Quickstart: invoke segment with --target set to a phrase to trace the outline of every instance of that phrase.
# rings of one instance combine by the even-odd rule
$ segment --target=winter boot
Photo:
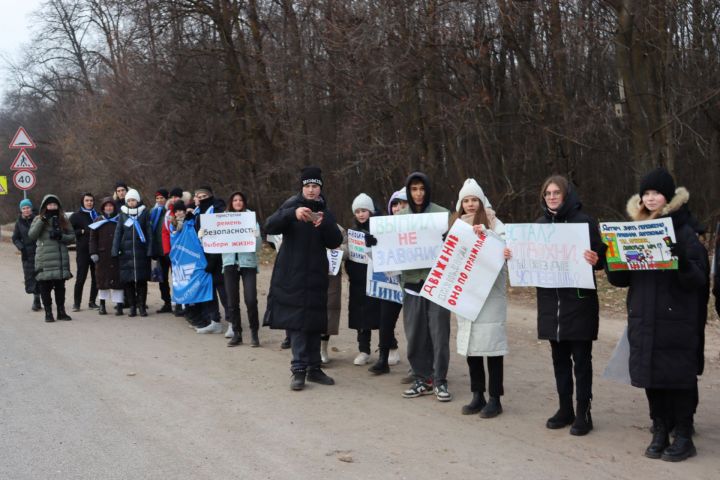
[[[241,345],[243,342],[242,337],[242,333],[241,329],[238,328],[233,330],[233,335],[227,345],[229,347],[233,347]]]
[[[174,316],[177,317],[181,317],[185,316],[185,311],[183,308],[181,304],[176,304],[175,307],[174,312]]]
[[[281,344],[281,349],[289,349],[291,346],[291,342],[289,336],[286,336],[282,343]]]
[[[305,385],[306,374],[306,370],[300,370],[292,372],[292,377],[290,386],[292,390],[298,391],[303,389]]]
[[[88,308],[91,309],[98,309],[99,307],[95,301],[93,300],[91,300],[88,305]]]
[[[124,310],[123,312],[124,306],[124,304],[123,303],[119,303],[115,305],[115,315],[118,316],[123,316],[124,314]]]
[[[577,402],[576,417],[570,429],[570,434],[576,436],[583,436],[590,432],[593,428],[591,413],[591,400],[578,400]]]
[[[99,311],[98,310],[99,315],[106,315],[107,313],[105,300],[100,300]]]
[[[327,340],[321,340],[321,346],[320,350],[321,358],[321,363],[324,365],[328,364],[330,361],[328,353],[328,345],[329,341]]]
[[[128,317],[136,317],[137,315],[137,309],[135,305],[133,304],[134,305],[130,305],[129,310]]]
[[[672,444],[663,451],[661,458],[663,461],[674,462],[678,462],[686,460],[688,458],[696,456],[697,452],[692,439],[691,432],[692,427],[691,423],[680,425],[676,425],[674,439]]]
[[[390,372],[388,361],[389,353],[389,349],[380,349],[379,353],[379,357],[377,361],[367,370],[376,375],[385,374]]]
[[[259,340],[258,329],[256,328],[251,330],[251,347],[259,347],[260,345]]]
[[[32,307],[31,306],[32,311],[38,311],[42,310],[40,295],[38,294],[34,294],[33,302]]]
[[[79,304],[73,304],[72,309],[73,312],[79,312],[81,310]]]
[[[478,415],[482,418],[493,418],[499,415],[503,412],[501,402],[499,397],[490,396],[486,405],[482,409]]]
[[[68,321],[72,320],[72,319],[66,312],[64,306],[57,306],[57,320]]]
[[[483,392],[473,392],[473,397],[470,403],[462,407],[461,413],[464,415],[470,415],[480,413],[482,409],[486,406],[486,401]]]
[[[141,317],[148,317],[147,308],[147,282],[143,283],[137,284],[136,291],[136,297],[137,301],[136,302],[138,306],[139,312]]]
[[[172,313],[172,305],[169,303],[164,303],[164,304],[160,309],[155,312],[159,314],[166,313]]]
[[[572,396],[561,396],[559,400],[560,408],[554,415],[547,420],[546,425],[547,429],[559,429],[572,424],[575,419],[575,414],[573,410],[572,400]]]
[[[319,368],[314,368],[307,371],[307,378],[306,376],[307,381],[321,384],[326,385],[334,385],[334,380],[326,374]]]
[[[662,419],[657,418],[653,420],[653,429],[652,427],[653,434],[652,439],[644,454],[647,458],[656,459],[660,458],[665,450],[669,445],[669,437],[666,425]]]
[[[50,305],[44,307],[45,311],[45,322],[55,322],[55,321],[52,310],[52,306]]]
[[[141,317],[147,317],[148,315],[147,308],[145,305],[141,305],[139,308],[139,313]]]

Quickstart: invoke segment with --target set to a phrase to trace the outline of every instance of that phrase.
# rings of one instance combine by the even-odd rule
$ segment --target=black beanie
[[[301,171],[300,178],[302,187],[308,184],[313,183],[317,184],[322,187],[323,185],[322,176],[322,172],[320,168],[316,166],[310,166],[304,167]]]
[[[671,174],[664,167],[658,167],[647,174],[643,177],[640,183],[640,196],[642,197],[643,193],[648,190],[655,190],[662,194],[669,203],[674,196],[676,188],[674,180]]]
[[[183,200],[178,200],[173,203],[173,211],[185,211],[187,207],[186,206]]]
[[[161,196],[166,199],[170,198],[169,197],[168,190],[163,188],[161,188],[156,191],[155,196]]]
[[[176,187],[169,191],[169,197],[166,198],[173,197],[177,197],[181,198],[183,194],[183,190],[180,188],[178,187]]]
[[[128,184],[123,181],[117,181],[115,185],[115,190],[117,190],[117,188],[122,187],[126,190],[128,190]]]

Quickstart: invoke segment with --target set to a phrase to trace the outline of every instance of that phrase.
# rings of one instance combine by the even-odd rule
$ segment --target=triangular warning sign
[[[10,149],[15,149],[28,148],[33,149],[37,147],[23,127],[19,127],[19,128],[9,146]]]
[[[12,164],[10,168],[12,170],[38,170],[35,164],[26,150],[22,149],[18,154]]]

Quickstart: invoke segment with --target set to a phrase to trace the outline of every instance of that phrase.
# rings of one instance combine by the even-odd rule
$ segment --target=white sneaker
[[[321,358],[321,363],[324,364],[328,364],[330,361],[327,348],[328,348],[328,341],[322,339],[321,344],[321,352],[320,350]]]
[[[398,349],[396,348],[397,349],[392,349],[389,351],[388,360],[388,364],[389,366],[393,366],[397,365],[400,361],[400,355]]]
[[[232,338],[233,336],[233,326],[231,322],[230,324],[229,324],[224,336],[226,338]]]
[[[211,324],[203,328],[200,328],[196,329],[196,333],[201,334],[209,334],[222,333],[222,325],[220,322],[216,322],[212,321]]]
[[[364,352],[360,352],[355,358],[353,364],[359,366],[368,364],[370,360],[370,354],[368,354]]]

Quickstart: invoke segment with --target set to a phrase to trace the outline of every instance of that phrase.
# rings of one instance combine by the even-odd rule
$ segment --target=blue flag
[[[207,264],[202,245],[194,229],[194,220],[188,220],[184,225],[181,232],[171,232],[171,245],[170,258],[172,266],[172,299],[179,304],[195,304],[212,300],[213,296],[212,276],[204,270]]]

